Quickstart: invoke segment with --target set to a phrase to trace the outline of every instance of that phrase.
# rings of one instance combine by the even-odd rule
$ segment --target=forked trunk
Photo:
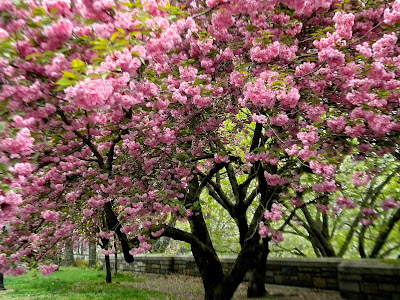
[[[262,249],[260,249],[255,256],[255,267],[249,270],[249,286],[247,292],[247,298],[255,298],[262,297],[266,296],[267,292],[265,288],[265,279],[267,266],[266,264],[269,252],[268,242],[267,239],[263,239]]]

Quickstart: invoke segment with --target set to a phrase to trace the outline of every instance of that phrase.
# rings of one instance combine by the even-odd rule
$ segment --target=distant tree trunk
[[[109,255],[105,255],[106,274],[106,283],[110,283],[112,282],[112,278],[111,269],[110,259]]]
[[[0,273],[0,290],[6,290],[4,286],[4,277],[3,273]]]
[[[71,239],[70,243],[65,246],[65,265],[68,266],[76,266],[76,263],[74,257],[73,246],[73,242]]]
[[[114,247],[115,251],[114,258],[114,271],[116,275],[118,272],[118,260],[117,247],[115,239],[114,242]]]
[[[90,267],[94,267],[96,264],[96,242],[94,241],[90,241],[89,244],[89,262],[88,266]]]

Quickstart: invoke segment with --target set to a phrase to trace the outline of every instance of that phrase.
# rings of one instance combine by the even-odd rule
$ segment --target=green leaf
[[[74,59],[71,64],[72,69],[75,71],[81,71],[85,69],[86,68],[86,64],[82,61],[79,59]]]
[[[4,122],[0,122],[0,133],[3,133],[5,131],[6,127],[6,123]]]
[[[114,42],[116,38],[118,38],[120,34],[119,32],[114,32],[116,33],[113,33],[110,39],[111,42]]]
[[[46,11],[45,9],[40,7],[37,7],[33,9],[33,16],[41,16],[46,15]]]
[[[63,78],[76,79],[76,75],[68,71],[62,71],[63,75],[64,74]]]
[[[75,82],[76,81],[72,80],[66,78],[62,78],[60,79],[56,82],[55,83],[56,85],[65,86],[70,86],[75,84]]]

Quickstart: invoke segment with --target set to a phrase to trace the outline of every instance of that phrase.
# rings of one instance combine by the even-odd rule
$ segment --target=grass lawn
[[[4,282],[7,291],[0,291],[0,299],[4,300],[19,299],[29,300],[38,299],[61,299],[76,300],[87,299],[94,300],[99,299],[103,300],[134,299],[171,299],[176,298],[164,293],[133,287],[132,284],[141,281],[134,278],[134,276],[129,274],[122,274],[113,275],[113,283],[109,284],[105,284],[105,272],[81,268],[60,268],[60,270],[48,276],[42,276],[40,271],[31,271],[25,275],[16,277],[6,276]]]

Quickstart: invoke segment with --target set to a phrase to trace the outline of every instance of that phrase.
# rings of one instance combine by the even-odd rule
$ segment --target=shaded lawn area
[[[140,300],[149,299],[172,299],[176,298],[161,292],[151,291],[141,288],[136,288],[130,285],[141,280],[135,279],[133,275],[120,273],[122,274],[113,275],[113,283],[109,284],[105,284],[105,272],[91,269],[75,268],[60,268],[60,270],[48,276],[42,276],[40,271],[31,271],[25,275],[16,277],[6,276],[4,282],[7,291],[0,291],[0,299],[4,300],[19,299],[26,299],[30,300],[37,299],[67,299],[82,300],[80,299],[97,300],[136,299]]]

